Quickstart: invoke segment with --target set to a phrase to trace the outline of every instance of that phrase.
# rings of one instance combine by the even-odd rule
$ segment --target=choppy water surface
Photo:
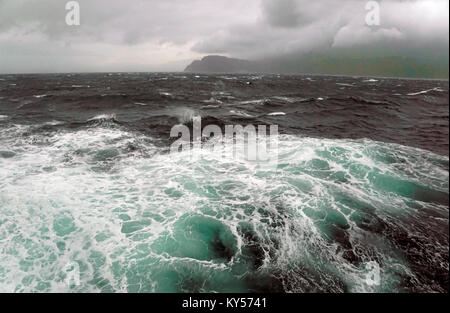
[[[449,224],[448,81],[431,81],[317,76],[140,74],[94,74],[0,76],[0,291],[12,292],[406,292],[448,292]],[[176,124],[190,124],[193,116],[202,116],[204,124],[278,124],[280,129],[278,165],[274,168],[255,167],[251,162],[222,157],[208,150],[202,150],[202,159],[189,159],[186,152],[168,154],[170,128]],[[67,285],[70,264],[80,271],[80,284]],[[379,268],[379,282],[370,279],[373,268]]]

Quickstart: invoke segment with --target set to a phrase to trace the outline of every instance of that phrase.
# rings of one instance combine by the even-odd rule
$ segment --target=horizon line
[[[230,72],[214,72],[210,73],[200,72],[171,71],[96,71],[72,72],[29,72],[7,73],[0,72],[0,76],[15,75],[52,75],[73,74],[77,75],[84,74],[124,74],[122,73],[131,74],[177,74],[200,75],[212,76],[215,75],[268,75],[291,76],[319,76],[342,77],[365,78],[394,79],[426,80],[431,80],[448,81],[450,77],[422,77],[400,76],[387,76],[365,75],[336,74],[316,73],[288,73],[266,72],[250,72],[246,73]]]

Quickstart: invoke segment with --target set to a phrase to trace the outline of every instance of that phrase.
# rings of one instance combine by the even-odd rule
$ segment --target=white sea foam
[[[89,88],[92,86],[88,85],[71,85],[71,88]]]
[[[175,109],[170,113],[177,117],[179,122],[185,124],[183,123],[187,123],[193,121],[194,117],[201,116],[200,112],[197,111],[191,108],[183,107],[179,107]]]
[[[273,112],[266,115],[271,116],[283,116],[287,114],[283,112],[282,112]]]
[[[369,82],[370,83],[377,82],[380,80],[372,79],[366,79],[368,80],[363,80],[363,82]]]
[[[254,116],[250,114],[243,111],[237,110],[230,110],[230,113],[234,115],[246,117],[254,117]]]
[[[116,118],[116,117],[115,113],[111,113],[107,114],[103,114],[97,115],[89,119],[88,121],[105,120],[111,120]]]
[[[426,94],[433,91],[440,92],[444,92],[446,91],[439,87],[434,88],[430,89],[417,92],[413,93],[406,94],[409,96],[414,96],[424,94]]]
[[[46,122],[45,125],[54,126],[60,125],[64,124],[64,122],[56,120],[51,120],[53,121]]]
[[[286,135],[279,135],[279,168],[256,168],[252,162],[237,161],[206,149],[201,151],[202,159],[190,160],[186,151],[168,155],[150,143],[149,138],[129,132],[104,128],[96,128],[56,133],[45,139],[39,135],[19,136],[28,126],[16,126],[7,130],[0,130],[0,145],[18,153],[13,159],[0,159],[0,240],[3,252],[0,258],[0,291],[12,292],[43,291],[51,292],[128,291],[153,292],[166,286],[169,274],[185,272],[220,291],[225,281],[238,287],[242,282],[242,275],[250,266],[242,262],[245,271],[234,277],[230,268],[239,262],[245,243],[239,230],[243,222],[251,225],[263,248],[261,272],[273,270],[284,277],[286,290],[297,292],[304,291],[304,277],[312,270],[315,276],[308,277],[318,289],[326,285],[333,291],[341,291],[340,282],[354,292],[395,290],[400,275],[413,276],[402,256],[392,249],[387,249],[389,242],[358,227],[352,216],[358,212],[351,201],[339,201],[343,198],[372,207],[380,218],[388,220],[394,216],[408,230],[408,224],[401,221],[402,213],[417,220],[423,216],[407,204],[414,201],[387,191],[372,182],[372,176],[378,173],[403,181],[417,182],[442,191],[448,191],[448,173],[431,160],[445,161],[449,159],[423,150],[365,140],[338,140],[309,138]],[[237,240],[236,255],[230,263],[195,256],[196,245],[195,221],[180,235],[179,223],[190,216],[206,218],[226,227]],[[367,285],[367,260],[357,266],[344,258],[337,244],[329,241],[316,223],[334,215],[348,227],[349,239],[364,257],[381,260],[381,285]],[[72,261],[80,265],[80,286],[70,287],[64,283],[64,267]],[[449,210],[436,204],[421,202],[422,210]],[[139,147],[140,152],[128,152],[128,145]],[[234,147],[228,142],[220,148],[230,150]],[[392,164],[392,157],[399,161]],[[201,248],[208,249],[204,242]]]
[[[276,96],[271,98],[278,100],[279,100],[290,103],[293,103],[303,100],[303,98],[295,97]]]
[[[267,100],[263,99],[256,99],[254,100],[248,100],[237,102],[238,105],[242,105],[255,104],[259,105],[264,104],[264,102]]]

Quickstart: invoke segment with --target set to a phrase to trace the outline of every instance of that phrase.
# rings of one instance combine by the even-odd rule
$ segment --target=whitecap
[[[304,100],[303,98],[293,97],[277,96],[275,96],[271,98],[278,100],[279,100],[290,103],[293,103]]]
[[[90,85],[71,85],[71,88],[90,88]]]
[[[254,117],[254,116],[242,111],[238,110],[231,110],[230,113],[236,115],[246,117]]]
[[[283,112],[275,112],[267,114],[269,116],[283,116],[287,114]]]
[[[56,120],[51,121],[47,122],[46,121],[45,125],[54,126],[60,125],[64,124],[64,122]]]
[[[265,100],[266,99],[254,99],[256,100],[251,100],[241,101],[237,102],[238,105],[242,105],[255,104],[264,104]]]
[[[406,95],[410,96],[414,96],[424,94],[426,94],[433,91],[442,92],[446,91],[444,90],[439,87],[437,87],[430,89],[421,91],[414,93],[410,93]]]
[[[194,118],[202,116],[201,115],[201,114],[195,110],[187,107],[182,107],[180,108],[176,108],[173,113],[178,119],[180,123],[184,123],[182,124],[188,123],[194,120]]]
[[[106,120],[112,120],[116,118],[116,117],[115,113],[111,113],[109,114],[102,114],[95,116],[94,117],[89,119],[88,121]]]

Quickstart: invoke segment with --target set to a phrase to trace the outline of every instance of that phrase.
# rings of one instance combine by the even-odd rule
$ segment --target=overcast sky
[[[339,49],[356,49],[381,50],[388,54],[393,50],[415,55],[430,53],[448,55],[449,33],[449,0],[380,0],[381,25],[372,29],[365,24],[367,0],[79,0],[81,11],[81,26],[67,26],[66,21],[65,0],[0,0],[0,72],[7,73],[30,72],[111,71],[162,71],[181,70],[194,59],[210,54],[218,54],[248,59],[277,58],[311,52],[327,52]]]

